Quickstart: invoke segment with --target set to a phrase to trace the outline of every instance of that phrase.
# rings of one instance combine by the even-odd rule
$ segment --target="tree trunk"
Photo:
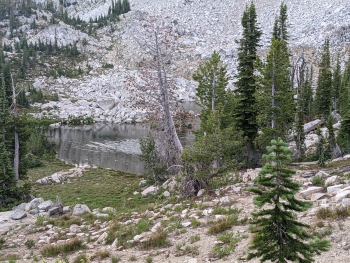
[[[15,139],[14,160],[14,165],[15,179],[18,185],[19,175],[19,138],[17,130],[17,125],[15,125],[15,135],[14,133]],[[16,121],[18,118],[17,106],[16,99],[16,95],[15,88],[12,75],[11,73],[12,86],[13,100],[13,113]]]
[[[157,69],[158,79],[161,96],[161,103],[163,108],[165,119],[166,124],[171,142],[173,144],[176,157],[179,157],[183,150],[183,148],[177,134],[173,119],[171,113],[169,103],[168,90],[168,86],[167,88],[168,83],[163,61],[162,62],[160,43],[159,43],[157,31],[155,30],[154,35],[155,33],[155,45],[156,51]]]

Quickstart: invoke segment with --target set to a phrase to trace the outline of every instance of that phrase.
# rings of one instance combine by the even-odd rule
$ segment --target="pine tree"
[[[223,107],[226,93],[225,89],[228,83],[229,78],[227,75],[226,65],[225,67],[220,60],[220,56],[215,50],[211,57],[211,59],[204,64],[199,66],[198,70],[193,74],[193,79],[198,82],[198,86],[196,90],[196,95],[199,100],[198,105],[202,107],[200,118],[201,120],[201,127],[205,123],[212,111],[217,110]]]
[[[343,154],[349,154],[350,152],[350,111],[349,111],[345,114],[344,114],[341,122],[341,126],[337,137],[337,142]]]
[[[288,29],[287,20],[287,7],[285,3],[283,2],[282,1],[280,8],[280,15],[275,20],[273,32],[273,38],[277,39],[278,40],[284,40],[287,44],[287,41],[289,38],[288,32],[287,27]]]
[[[264,155],[263,158],[266,162],[259,175],[254,181],[260,187],[251,188],[248,190],[258,195],[254,199],[254,204],[261,209],[257,212],[252,213],[253,218],[251,231],[254,235],[249,249],[254,251],[248,253],[248,260],[259,257],[261,262],[269,261],[281,263],[294,262],[301,262],[306,263],[313,262],[313,257],[321,252],[329,250],[330,244],[328,240],[324,240],[314,239],[312,235],[304,229],[310,227],[296,220],[296,216],[294,212],[302,212],[307,210],[313,203],[297,200],[294,195],[297,193],[301,186],[293,180],[294,171],[286,168],[286,166],[291,160],[290,156],[292,152],[282,140],[279,138],[271,141],[271,146],[267,147],[268,155]],[[267,208],[263,209],[261,208],[268,204]],[[312,239],[307,243],[304,241]]]
[[[338,103],[340,91],[342,78],[341,75],[341,73],[340,58],[338,53],[336,67],[334,71],[332,84],[333,86],[332,90],[333,90],[332,98],[333,106],[334,110],[338,110]]]
[[[316,114],[324,117],[329,115],[331,109],[332,103],[332,74],[330,62],[329,39],[326,39],[323,48],[323,52],[321,56],[321,61],[319,67],[319,74],[318,78],[317,85],[315,100],[315,112]]]
[[[310,74],[308,68],[306,70],[305,77],[305,81],[302,86],[301,95],[301,105],[305,121],[308,122],[312,121],[313,117],[313,92],[312,87],[313,69],[311,65]]]
[[[16,186],[15,174],[12,166],[11,155],[8,149],[8,133],[9,113],[8,103],[6,97],[5,82],[2,78],[2,87],[0,90],[0,186],[0,208],[5,207],[8,202],[13,198],[18,198],[18,194]]]
[[[257,50],[259,41],[262,34],[257,24],[257,18],[255,6],[251,1],[250,7],[247,6],[242,18],[243,36],[238,42],[239,46],[238,51],[238,72],[237,76],[238,80],[235,84],[237,88],[235,92],[237,101],[237,106],[235,109],[234,116],[237,128],[243,132],[243,135],[246,140],[247,156],[247,164],[250,165],[254,158],[253,156],[254,152],[253,145],[254,140],[258,133],[256,101],[254,94],[255,94],[257,84],[255,74],[254,76],[255,68],[255,63],[257,60]]]
[[[346,114],[350,109],[349,107],[350,105],[349,101],[350,95],[349,97],[350,78],[350,61],[349,61],[344,71],[342,78],[339,94],[338,108],[340,113],[342,116]]]
[[[273,38],[269,53],[268,53],[266,63],[261,72],[262,77],[260,85],[256,92],[257,106],[259,110],[259,113],[257,118],[262,134],[257,137],[257,142],[263,150],[268,145],[271,140],[280,137],[285,141],[293,126],[295,111],[295,105],[293,97],[293,92],[291,91],[289,54],[288,49],[284,41]]]

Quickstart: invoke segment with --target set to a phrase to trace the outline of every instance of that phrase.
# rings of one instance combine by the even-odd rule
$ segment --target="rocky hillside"
[[[176,180],[170,180],[161,187],[145,186],[145,180],[140,181],[139,187],[127,189],[134,195],[132,199],[141,198],[145,200],[156,197],[157,201],[148,205],[146,209],[122,213],[111,206],[98,209],[81,204],[70,207],[61,207],[51,201],[37,198],[16,207],[12,211],[0,213],[0,261],[12,258],[22,262],[56,262],[57,257],[64,251],[71,251],[66,255],[70,262],[87,262],[87,257],[93,262],[133,262],[141,263],[148,262],[194,263],[215,262],[245,262],[250,238],[249,225],[250,215],[256,208],[253,204],[253,195],[246,188],[253,185],[252,181],[257,175],[260,169],[246,171],[234,178],[235,183],[208,193],[200,191],[194,199],[179,201]],[[344,159],[331,161],[328,168],[320,171],[313,163],[302,163],[295,167],[298,171],[293,179],[304,185],[297,195],[298,199],[311,201],[313,205],[308,211],[297,214],[298,220],[311,226],[309,231],[312,235],[329,239],[332,245],[330,251],[323,253],[315,258],[317,263],[326,263],[330,262],[345,263],[349,262],[350,237],[349,233],[350,199],[349,160],[347,155]],[[78,186],[87,174],[74,168],[68,171],[57,173],[51,176],[51,184],[69,183]],[[47,181],[42,180],[38,183],[48,186]],[[65,215],[58,216],[59,210]],[[257,263],[257,259],[250,261]]]
[[[35,87],[45,90],[50,93],[58,93],[61,101],[39,106],[42,114],[66,119],[69,115],[91,117],[97,119],[118,122],[133,119],[142,120],[143,112],[133,109],[129,93],[125,86],[125,79],[136,75],[148,51],[140,47],[134,38],[143,35],[141,22],[151,18],[164,19],[179,35],[172,57],[169,73],[177,80],[179,100],[193,100],[195,84],[191,79],[191,75],[201,62],[208,58],[214,50],[218,50],[232,77],[236,74],[237,51],[236,41],[241,37],[241,28],[240,21],[244,8],[249,1],[237,0],[171,0],[167,1],[155,0],[131,0],[131,11],[121,16],[121,21],[95,30],[89,35],[78,28],[67,25],[62,21],[55,25],[48,23],[52,13],[43,10],[35,12],[39,29],[30,29],[29,25],[33,22],[35,16],[19,19],[23,24],[21,28],[30,43],[50,41],[54,42],[56,37],[58,45],[63,46],[76,43],[81,55],[76,61],[72,62],[53,58],[42,67],[41,71],[32,75],[31,80]],[[331,51],[333,55],[340,51],[343,64],[348,60],[347,53],[350,41],[350,2],[342,0],[317,0],[297,1],[287,0],[289,23],[290,45],[293,55],[293,61],[304,51],[309,64],[317,65],[319,50],[326,37],[330,38]],[[60,1],[54,0],[56,8],[66,12],[70,18],[77,17],[87,22],[107,14],[111,2],[103,0],[84,1],[80,0],[64,1],[65,7],[59,5]],[[275,17],[279,11],[280,1],[257,1],[256,5],[259,23],[263,31],[260,53],[263,57],[268,47]],[[76,70],[80,67],[85,72],[81,78],[49,78],[49,70],[62,64]],[[2,41],[8,45],[14,45],[18,38],[10,39],[8,29]],[[107,108],[100,107],[97,101],[113,100]],[[113,65],[114,69],[108,69],[103,65]],[[230,84],[233,89],[234,78]],[[36,0],[41,4],[46,1]],[[6,27],[6,21],[2,24]]]

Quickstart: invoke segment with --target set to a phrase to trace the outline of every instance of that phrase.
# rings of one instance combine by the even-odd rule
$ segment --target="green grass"
[[[341,206],[333,208],[327,207],[323,207],[319,208],[316,212],[316,217],[319,219],[344,219],[350,216],[350,208]]]
[[[136,175],[123,172],[104,169],[89,169],[84,172],[83,176],[70,179],[71,183],[43,185],[34,185],[34,192],[36,197],[41,197],[45,199],[56,200],[56,195],[60,196],[63,205],[73,206],[78,203],[86,204],[90,209],[108,207],[114,207],[120,213],[145,209],[149,203],[153,203],[157,200],[157,195],[151,195],[144,198],[140,195],[134,196],[133,193],[136,190],[140,190],[139,183],[142,177],[141,175]],[[56,161],[51,164],[46,163],[44,167],[35,168],[30,170],[28,174],[29,178],[33,181],[52,174],[58,171],[64,170],[73,167],[60,162]]]
[[[231,233],[227,232],[227,233],[220,235],[217,238],[218,241],[221,241],[221,244],[218,244],[214,245],[213,249],[213,253],[216,257],[221,258],[228,256],[229,254],[235,250],[235,247],[238,241],[238,239],[233,235],[235,234]]]

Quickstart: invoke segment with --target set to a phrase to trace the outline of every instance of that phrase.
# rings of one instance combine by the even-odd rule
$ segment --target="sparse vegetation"
[[[229,216],[227,217],[223,217],[213,222],[209,228],[208,233],[208,234],[213,235],[224,232],[225,231],[229,229],[233,226],[237,224],[238,224],[238,217],[236,216]]]
[[[59,255],[60,254],[65,254],[76,251],[82,249],[86,248],[85,247],[82,240],[75,238],[71,240],[61,244],[53,245],[48,245],[44,247],[41,251],[42,255],[46,257],[50,257]]]
[[[336,207],[320,207],[316,212],[316,217],[319,219],[344,219],[350,216],[350,208],[345,206],[338,206]]]
[[[164,247],[168,245],[167,234],[163,229],[158,228],[158,230],[149,237],[149,239],[142,243],[141,242],[141,247],[145,249],[156,248]]]

